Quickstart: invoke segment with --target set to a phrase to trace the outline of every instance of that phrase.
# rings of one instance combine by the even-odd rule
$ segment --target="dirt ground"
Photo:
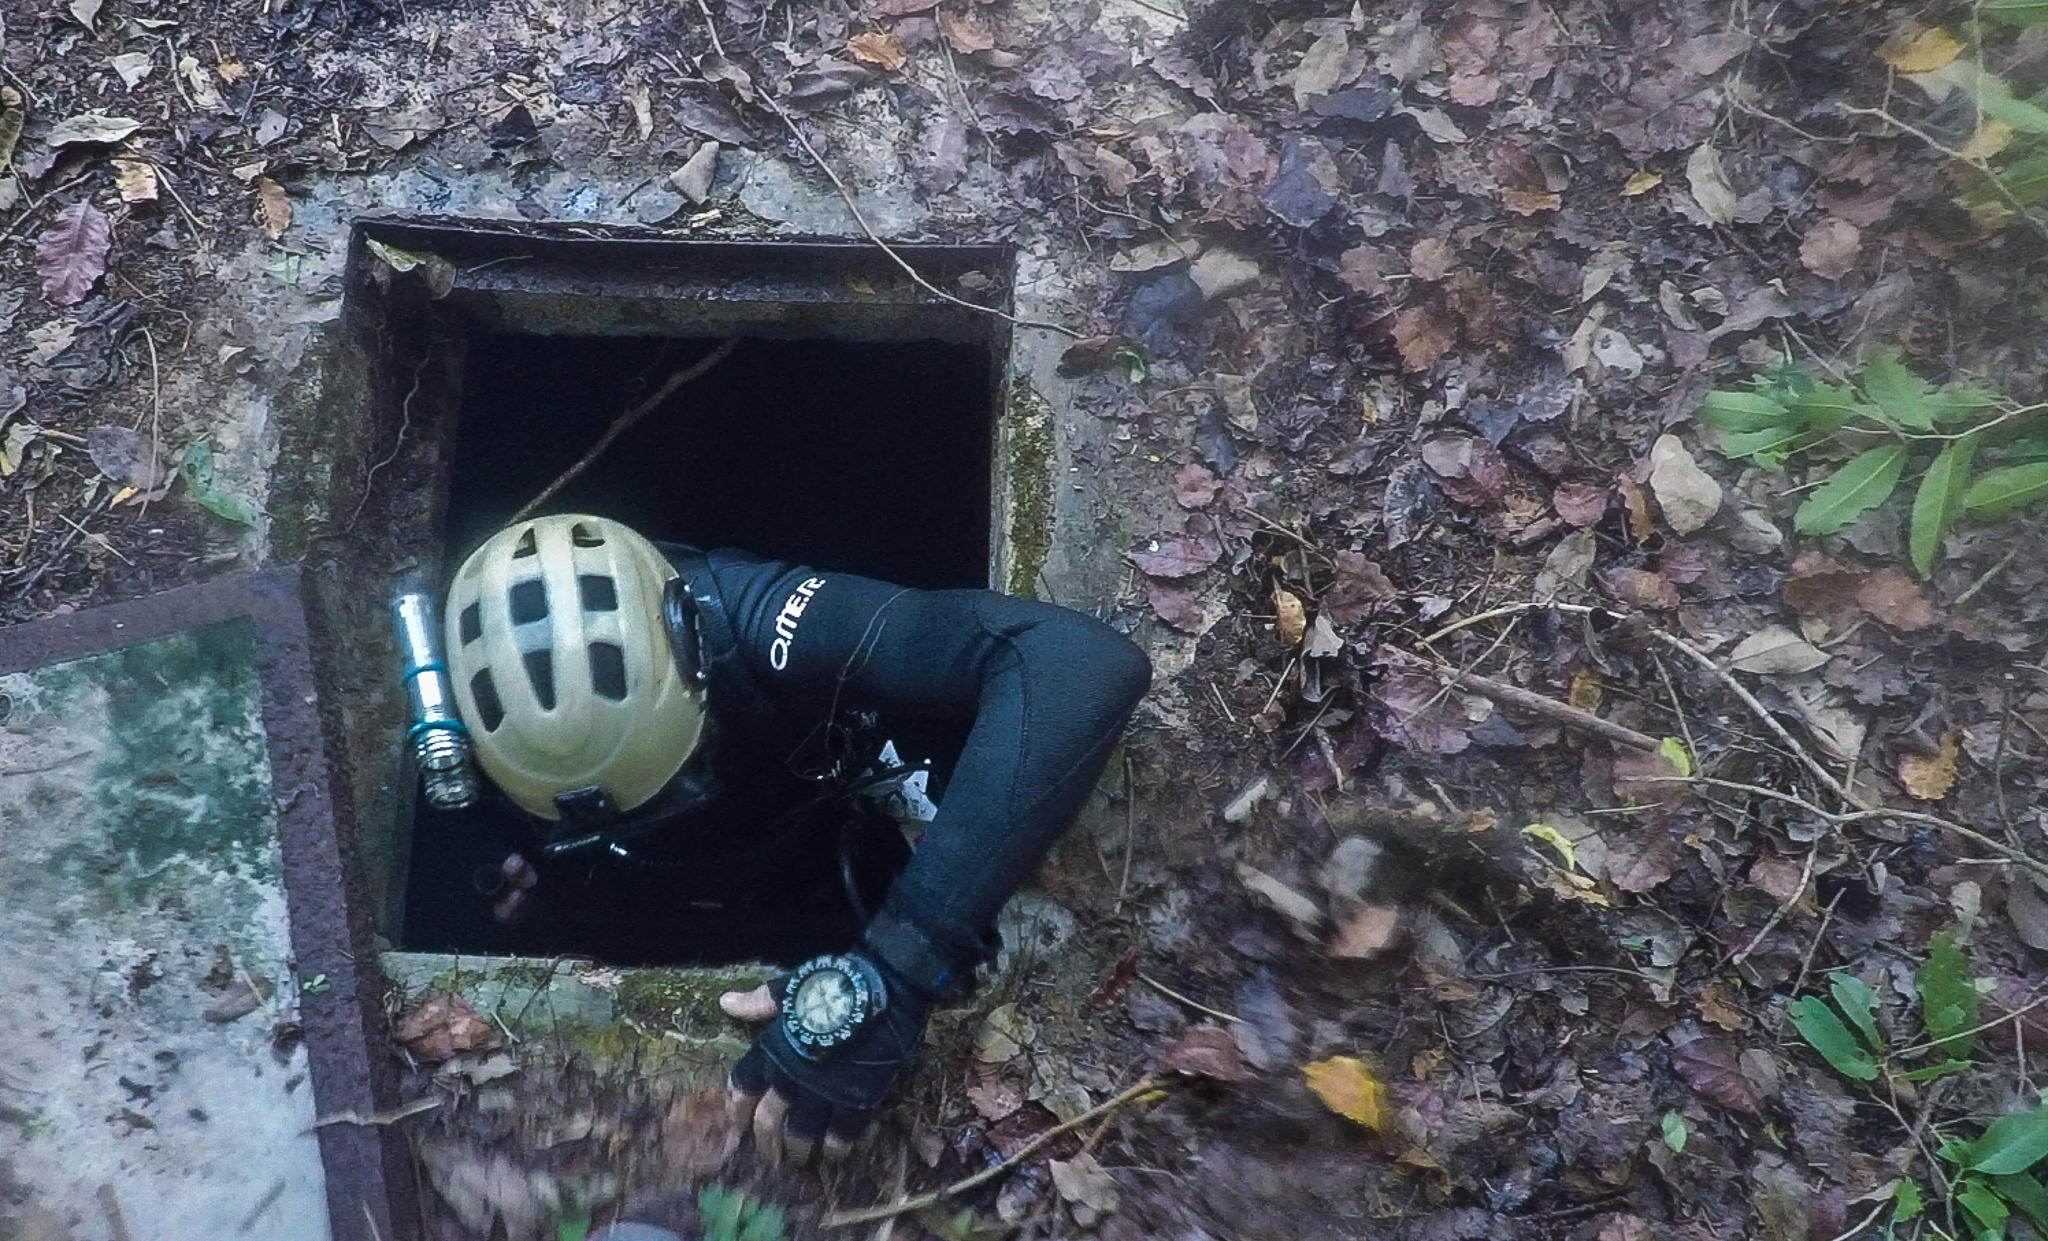
[[[1030,0],[709,0],[697,5],[438,5],[398,0],[0,0],[0,614],[13,621],[152,591],[263,553],[239,477],[202,394],[244,363],[206,316],[227,258],[266,245],[270,280],[298,280],[292,217],[323,180],[472,164],[501,168],[523,215],[548,216],[581,166],[634,160],[660,171],[632,199],[645,226],[737,236],[766,227],[744,196],[667,180],[706,140],[795,161],[823,208],[839,209],[815,157],[927,239],[1050,245],[1069,262],[1075,416],[1101,421],[1172,520],[1126,549],[1127,589],[1097,603],[1148,642],[1160,672],[1095,810],[1046,865],[1058,945],[935,1031],[932,1051],[876,1139],[828,1181],[763,1168],[697,1113],[621,1115],[535,1148],[536,1119],[487,1126],[536,1178],[599,1167],[665,1140],[712,1180],[790,1207],[789,1229],[1001,1165],[1035,1138],[1157,1074],[1162,1090],[1052,1139],[998,1177],[894,1224],[906,1236],[1579,1238],[1981,1236],[1995,1161],[1956,1153],[2000,1117],[2034,1114],[2048,927],[2048,544],[2040,508],[1968,505],[1932,484],[1968,437],[1982,474],[2042,456],[2044,214],[2018,191],[2031,117],[1986,110],[1982,74],[2024,99],[2048,82],[2048,30],[1974,22],[1972,5],[1658,0],[1043,5]],[[1803,440],[1759,461],[1699,415],[1707,392],[1850,382],[1881,408],[1911,379],[1981,392],[1916,432]],[[561,1209],[561,1236],[620,1208],[697,1227],[694,1185]],[[1999,1181],[2000,1230],[2029,1228],[2026,1187]],[[481,1237],[435,1200],[427,1236]],[[1856,461],[1899,485],[1847,495]]]

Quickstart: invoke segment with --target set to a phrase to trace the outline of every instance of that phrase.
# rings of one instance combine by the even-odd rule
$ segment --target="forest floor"
[[[1050,240],[1083,264],[1066,320],[1077,405],[1147,464],[1172,521],[1127,549],[1130,587],[1110,608],[1160,653],[1157,683],[1104,787],[1113,811],[1061,843],[1041,879],[1072,923],[1057,962],[942,1035],[882,1134],[825,1188],[709,1143],[731,1180],[791,1208],[791,1225],[975,1173],[1156,1073],[1162,1090],[1052,1140],[952,1205],[904,1217],[894,1235],[1534,1238],[1957,1236],[2048,1228],[2048,1199],[2028,1171],[2048,1150],[2034,1066],[2048,1043],[2048,532],[2030,500],[2048,491],[2044,178],[2048,27],[1982,22],[1971,5],[1683,0],[1344,4],[1049,5],[1023,0],[718,0],[671,6],[538,5],[494,17],[553,35],[494,53],[474,10],[391,0],[3,0],[0,31],[0,617],[23,620],[205,576],[245,555],[246,502],[210,483],[207,412],[163,415],[165,374],[233,372],[241,347],[208,340],[203,286],[223,255],[270,237],[280,280],[295,279],[292,216],[308,184],[476,153],[537,176],[556,128],[677,168],[706,139],[868,169],[880,140],[929,240]],[[638,211],[668,228],[696,209],[662,182]],[[442,1210],[430,1236],[475,1236]]]

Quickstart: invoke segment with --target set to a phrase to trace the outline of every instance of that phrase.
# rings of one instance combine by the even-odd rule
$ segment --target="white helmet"
[[[483,769],[517,805],[546,820],[562,818],[556,796],[596,787],[622,812],[632,811],[662,790],[696,749],[703,727],[703,692],[677,667],[663,619],[664,588],[677,571],[652,543],[616,521],[585,515],[559,515],[518,522],[494,535],[465,561],[453,580],[445,613],[450,670],[459,708]]]

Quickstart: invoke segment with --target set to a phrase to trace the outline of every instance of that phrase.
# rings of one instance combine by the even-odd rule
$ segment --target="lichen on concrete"
[[[1036,598],[1039,575],[1049,553],[1052,536],[1052,468],[1054,428],[1050,408],[1025,377],[1014,379],[1000,431],[1004,450],[1003,473],[1007,515],[1005,528],[1008,569],[1004,584],[1007,594]]]

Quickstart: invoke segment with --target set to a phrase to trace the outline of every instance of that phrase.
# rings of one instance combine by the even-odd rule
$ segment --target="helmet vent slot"
[[[614,612],[618,610],[618,601],[614,579],[608,576],[596,575],[581,575],[578,580],[582,609],[587,612]]]
[[[593,692],[611,701],[623,701],[627,696],[627,687],[623,647],[607,642],[592,642],[587,646]]]
[[[573,545],[579,547],[597,547],[606,544],[603,536],[585,524],[577,523],[571,528],[571,540]]]
[[[546,619],[549,614],[544,581],[537,578],[517,583],[510,588],[508,602],[511,622],[515,625],[531,624]]]
[[[534,528],[528,527],[522,535],[513,553],[513,559],[530,557],[538,554],[536,535]]]
[[[505,712],[489,670],[485,669],[477,672],[471,679],[470,689],[485,732],[494,732],[503,723]]]
[[[459,640],[462,645],[467,645],[481,639],[480,604],[473,602],[459,612]]]
[[[551,652],[544,650],[528,651],[521,657],[535,696],[543,710],[552,711],[556,705],[556,700]]]

